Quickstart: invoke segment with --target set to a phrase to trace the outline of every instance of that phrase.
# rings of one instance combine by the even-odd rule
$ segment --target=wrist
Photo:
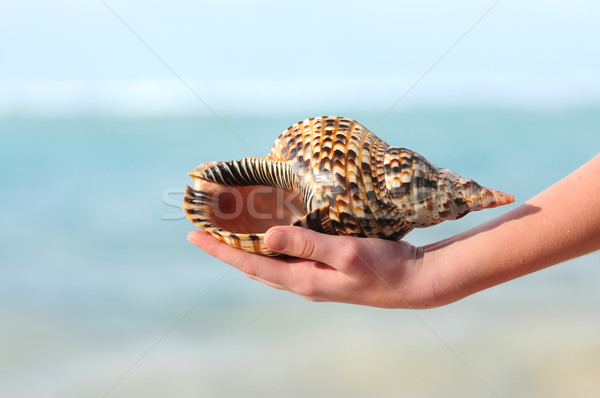
[[[396,304],[392,306],[396,308],[419,309],[425,309],[438,307],[459,299],[459,297],[452,299],[451,284],[448,283],[447,274],[441,271],[448,266],[446,257],[441,253],[437,243],[435,244],[418,247],[407,245],[411,247],[410,260],[402,270],[403,276],[393,288],[394,298]]]
[[[459,300],[475,292],[470,285],[472,281],[464,271],[470,268],[468,264],[469,259],[466,250],[460,241],[455,241],[454,237],[424,246],[419,249],[421,253],[421,268],[422,278],[424,282],[428,283],[423,290],[424,295],[423,299],[426,306],[423,308],[433,308],[443,306]]]

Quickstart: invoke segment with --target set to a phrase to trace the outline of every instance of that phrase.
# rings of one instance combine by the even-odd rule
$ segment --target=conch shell
[[[189,173],[193,181],[193,187],[187,187],[184,202],[184,208],[188,218],[197,226],[231,246],[251,252],[272,256],[277,255],[263,244],[264,233],[271,227],[277,225],[293,225],[306,227],[322,233],[398,240],[414,228],[431,226],[446,220],[458,219],[469,212],[513,203],[513,196],[485,187],[448,169],[436,167],[420,154],[402,147],[391,147],[356,121],[346,118],[329,116],[312,118],[296,123],[282,133],[275,142],[269,154],[263,158],[249,157],[236,161],[203,163]]]

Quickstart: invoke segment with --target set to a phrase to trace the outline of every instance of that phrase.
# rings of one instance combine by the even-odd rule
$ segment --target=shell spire
[[[514,202],[514,196],[497,190],[482,186],[470,178],[463,177],[448,169],[439,169],[440,186],[444,189],[438,195],[438,200],[439,212],[444,215],[444,219],[448,220],[461,218],[469,212],[492,208],[508,204]]]
[[[434,225],[446,220],[454,220],[462,217],[470,212],[512,203],[515,197],[493,189],[483,187],[470,178],[463,177],[449,169],[438,168],[417,152],[401,147],[388,147],[384,159],[387,191],[392,200],[403,212],[407,221],[414,227],[420,228]]]

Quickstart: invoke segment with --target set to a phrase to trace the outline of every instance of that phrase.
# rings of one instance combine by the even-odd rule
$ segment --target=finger
[[[294,260],[286,261],[277,258],[254,254],[238,249],[232,247],[220,241],[204,231],[198,230],[188,233],[188,240],[195,245],[199,247],[212,256],[217,258],[226,263],[233,266],[248,276],[253,276],[267,282],[281,286],[288,286],[295,278],[293,274],[295,270],[290,267],[294,264]]]
[[[219,259],[222,261],[239,269],[243,272],[246,270],[240,267],[248,262],[247,256],[251,253],[236,249],[220,241],[204,231],[200,230],[196,230],[188,234],[187,239],[193,244],[199,247],[210,255]]]
[[[272,250],[291,256],[309,259],[335,267],[336,261],[339,257],[339,252],[335,249],[339,246],[341,237],[322,234],[305,228],[292,226],[278,226],[269,229],[265,235],[264,241],[266,246]]]
[[[244,275],[250,279],[257,281],[266,285],[273,288],[280,290],[290,291],[291,290],[282,285],[265,280],[254,275],[248,274]]]
[[[315,302],[330,301],[330,300],[316,296],[312,295],[303,295],[296,292],[284,286],[269,282],[257,277],[253,275],[245,274],[250,279],[255,280],[275,289],[286,291],[297,294],[299,296],[309,301]]]

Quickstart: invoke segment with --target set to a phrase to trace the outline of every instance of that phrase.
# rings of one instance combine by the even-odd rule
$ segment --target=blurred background
[[[465,397],[598,396],[600,392],[600,253],[591,254],[474,295],[445,307],[426,311],[386,310],[329,303],[312,303],[251,281],[188,243],[185,234],[194,229],[180,209],[188,171],[201,162],[266,154],[278,134],[294,122],[316,115],[342,115],[360,121],[388,143],[415,149],[437,164],[514,195],[517,203],[409,234],[406,239],[417,246],[446,238],[505,212],[570,173],[600,151],[600,52],[594,49],[600,41],[599,4],[585,1],[476,2],[334,1],[325,2],[225,1],[26,1],[4,3],[0,19],[0,395],[4,397],[240,397]]]

